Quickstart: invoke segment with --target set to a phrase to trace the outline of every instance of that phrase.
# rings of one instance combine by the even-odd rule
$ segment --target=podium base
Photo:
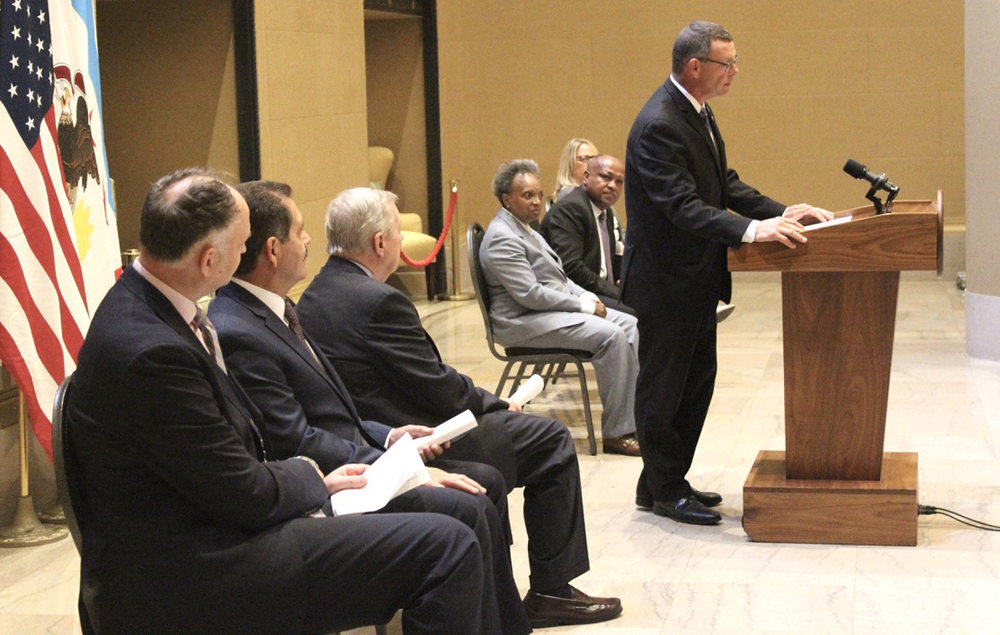
[[[917,453],[883,453],[881,480],[875,481],[855,481],[786,479],[785,452],[760,451],[744,485],[744,505],[743,528],[751,540],[761,542],[865,545],[915,546],[917,542]]]

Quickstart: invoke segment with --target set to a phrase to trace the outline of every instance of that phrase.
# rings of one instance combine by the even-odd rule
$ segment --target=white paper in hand
[[[331,503],[334,515],[341,515],[370,512],[383,508],[391,499],[409,489],[430,481],[430,477],[423,463],[414,441],[409,434],[405,434],[365,471],[367,482],[364,488],[343,490],[331,495]]]
[[[419,437],[416,442],[418,448],[423,448],[433,444],[442,444],[448,441],[455,440],[479,425],[470,410],[465,410],[454,417],[436,426],[433,433],[423,437]]]
[[[537,374],[533,374],[529,379],[522,383],[516,392],[505,400],[509,403],[514,403],[521,408],[539,394],[544,387],[544,383],[541,377]]]

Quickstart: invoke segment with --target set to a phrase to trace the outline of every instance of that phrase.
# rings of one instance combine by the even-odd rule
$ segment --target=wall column
[[[1000,213],[1000,152],[1000,118],[995,107],[996,95],[1000,94],[1000,71],[995,58],[995,38],[1000,29],[1000,5],[994,0],[965,0],[965,97],[966,197],[966,264],[967,268],[966,323],[967,351],[972,357],[1000,360]]]

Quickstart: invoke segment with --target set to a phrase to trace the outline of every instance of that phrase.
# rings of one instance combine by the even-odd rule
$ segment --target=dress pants
[[[473,529],[481,550],[484,574],[482,596],[484,630],[490,633],[495,626],[504,634],[530,633],[530,624],[513,577],[508,538],[494,503],[484,495],[473,495],[450,488],[423,486],[413,489],[393,499],[378,514],[393,514],[397,512],[427,512],[446,515],[456,519]],[[506,514],[506,500],[502,511]],[[502,479],[499,483],[502,489]]]
[[[509,488],[524,487],[524,518],[527,533],[531,588],[537,591],[551,590],[561,586],[589,570],[589,565],[579,466],[571,435],[564,425],[557,420],[507,410],[485,413],[477,418],[483,432],[509,437],[511,447],[503,452],[513,452],[516,462],[516,470],[508,484]],[[444,455],[489,462],[491,457],[469,455],[479,450],[477,445],[464,445],[460,439]]]
[[[474,531],[459,520],[438,514],[400,514],[353,515],[329,518],[305,518],[289,521],[285,526],[300,546],[302,561],[287,566],[298,566],[306,584],[304,632],[312,634],[327,633],[388,622],[399,607],[403,608],[402,625],[406,634],[502,633],[496,615],[489,616],[489,599],[484,593],[484,559]]]
[[[686,479],[713,395],[717,370],[717,354],[716,347],[717,323],[714,312],[695,321],[671,319],[653,312],[639,314],[639,372],[636,390],[636,413],[637,435],[642,450],[643,468],[637,486],[637,496],[651,498],[656,501],[673,501],[690,495],[691,487]]]
[[[501,342],[505,346],[577,349],[591,352],[600,395],[603,407],[602,420],[602,436],[606,439],[619,437],[636,431],[635,413],[635,388],[639,367],[637,352],[640,337],[635,317],[609,308],[606,318],[582,314],[583,321],[572,326],[558,328],[510,342]]]

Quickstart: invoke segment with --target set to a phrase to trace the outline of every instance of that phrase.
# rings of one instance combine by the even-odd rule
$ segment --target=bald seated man
[[[585,170],[582,183],[562,196],[545,215],[541,221],[540,232],[562,261],[565,274],[582,288],[597,295],[606,306],[632,314],[631,310],[620,303],[619,285],[623,236],[613,208],[620,198],[624,187],[624,166],[620,160],[608,154],[602,154],[589,159]]]

